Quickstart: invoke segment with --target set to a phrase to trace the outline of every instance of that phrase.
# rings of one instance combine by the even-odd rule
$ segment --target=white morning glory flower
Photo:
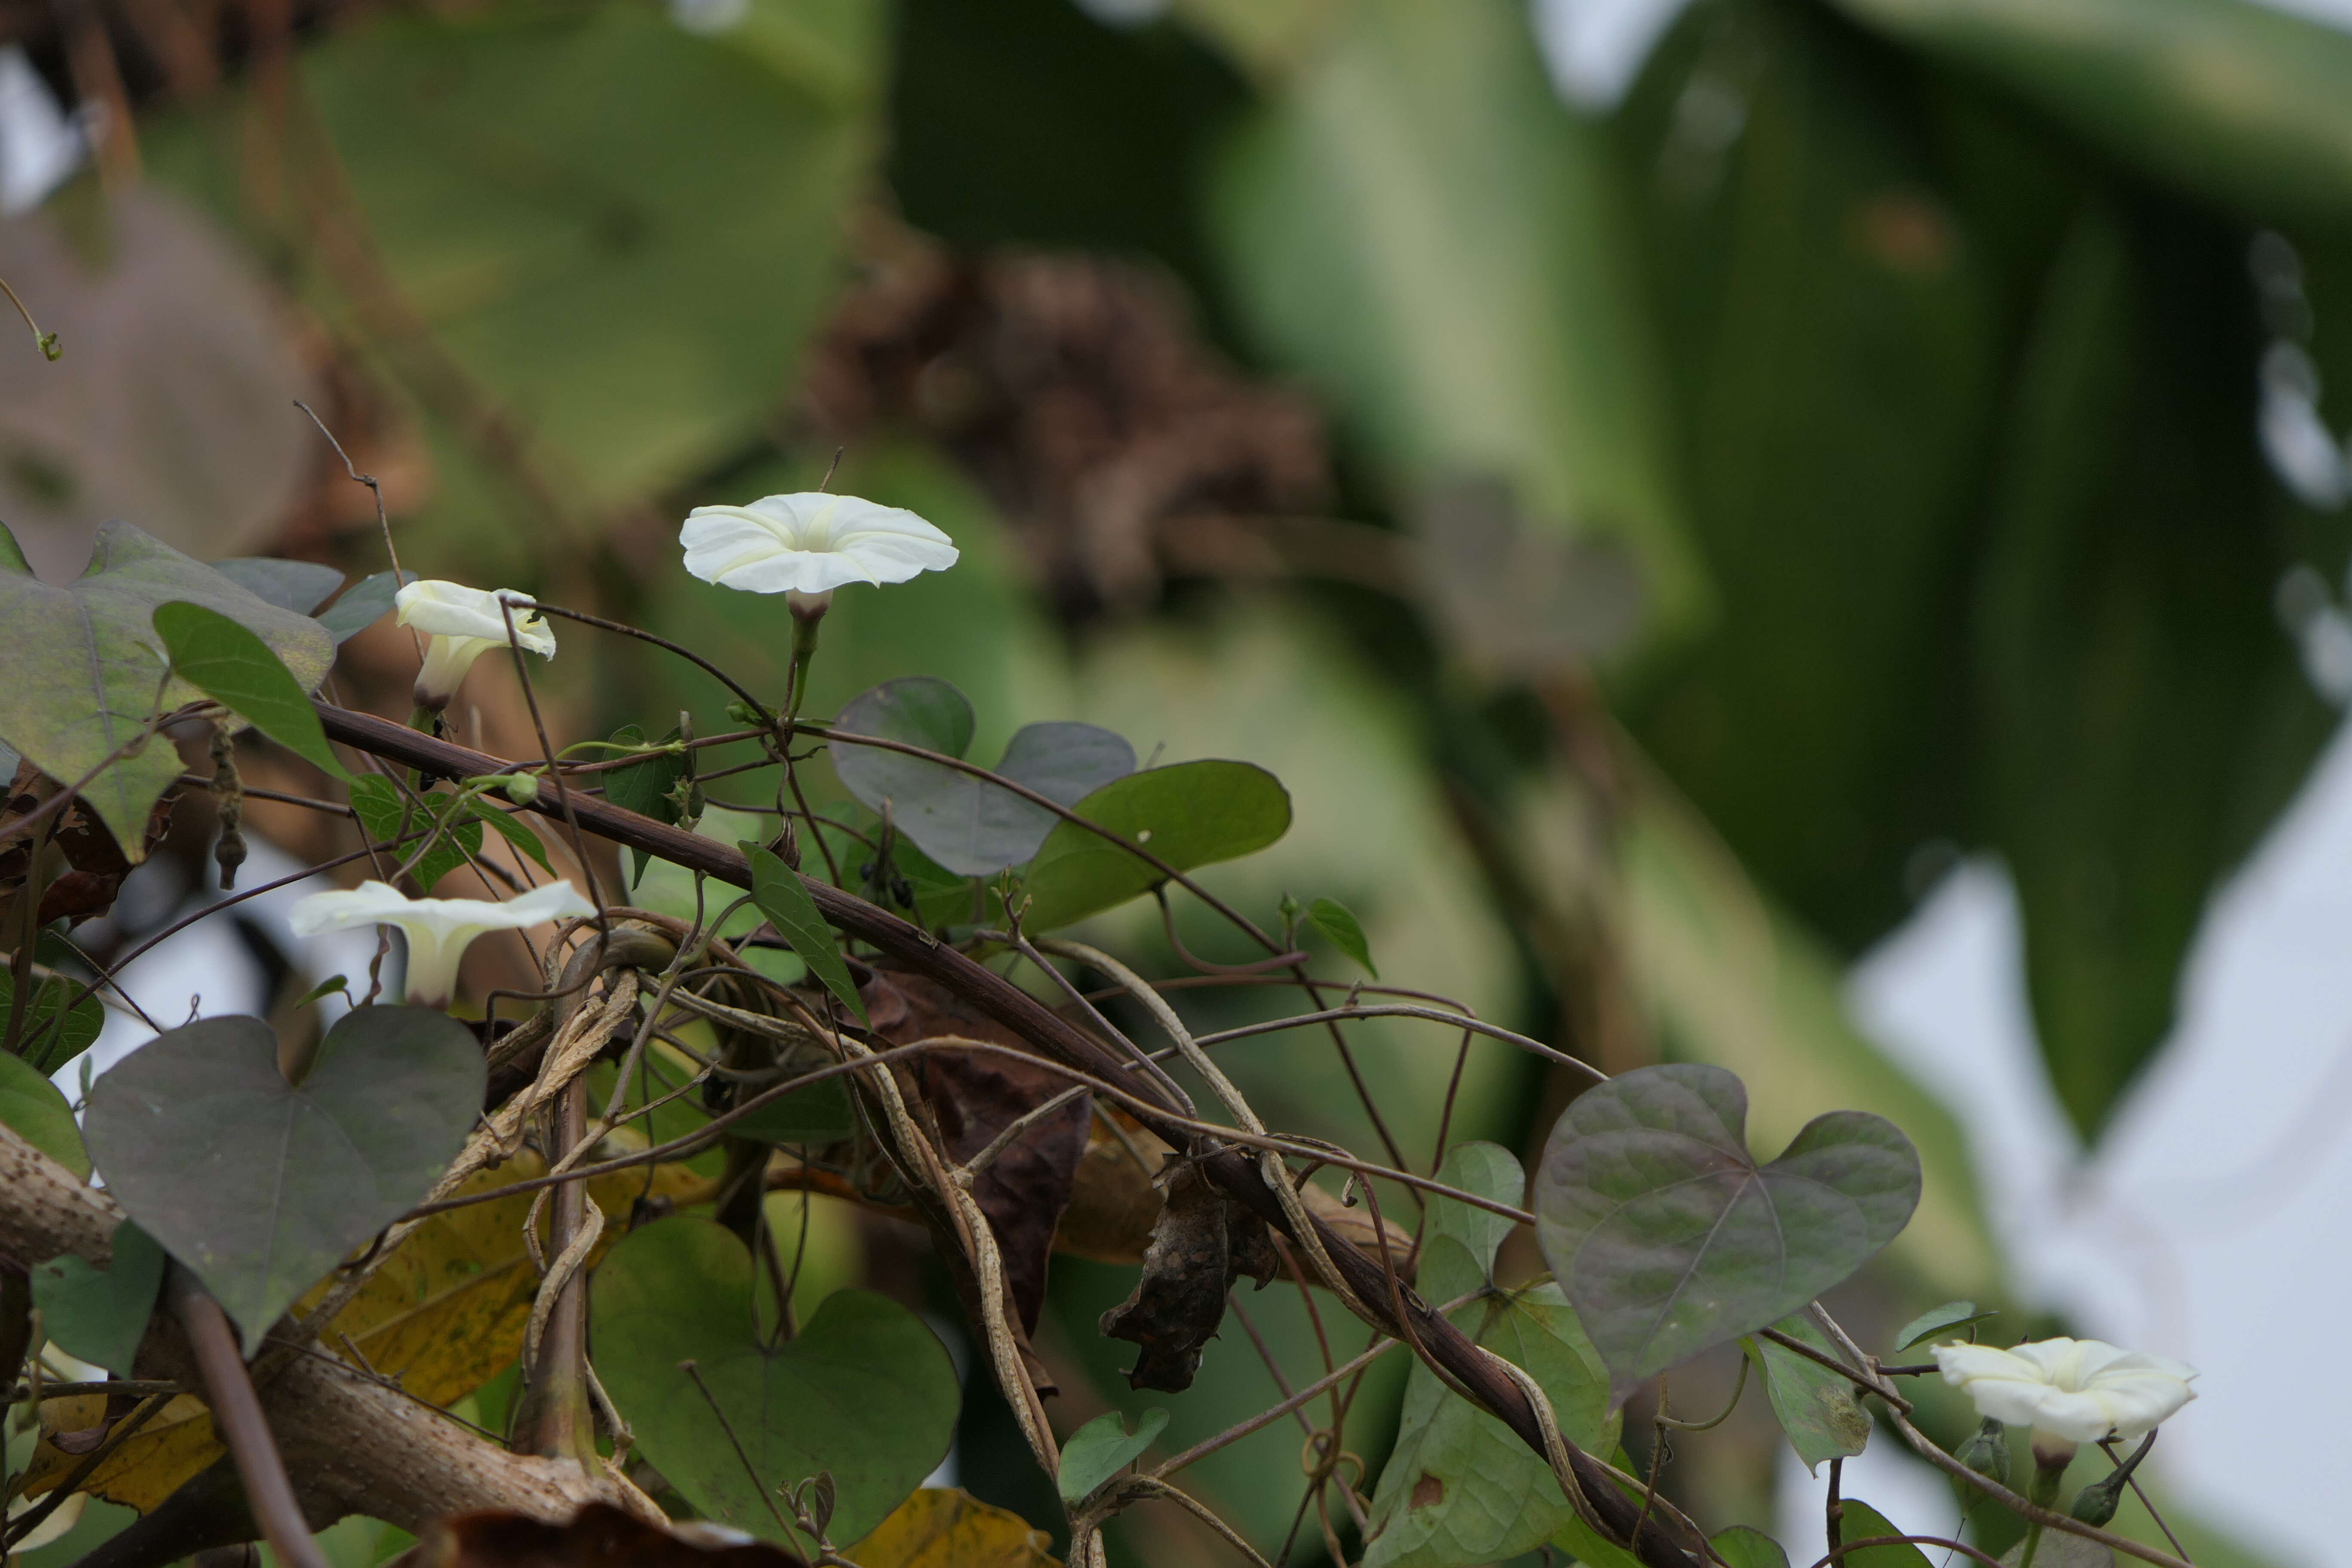
[[[551,882],[500,902],[474,900],[411,899],[388,884],[372,879],[355,889],[319,892],[299,900],[289,913],[293,934],[306,937],[381,924],[398,926],[407,939],[406,992],[411,1004],[445,1007],[453,994],[459,960],[474,938],[491,930],[522,929],[563,918],[593,916],[595,910],[568,881]]]
[[[403,585],[395,595],[396,622],[431,637],[413,693],[417,705],[436,713],[447,704],[474,660],[489,648],[506,647],[509,638],[500,605],[530,604],[532,596],[514,589],[484,591],[441,580],[421,580]],[[524,650],[551,659],[556,652],[555,637],[540,613],[514,608],[512,615],[514,643]]]
[[[751,592],[822,595],[851,583],[900,583],[926,571],[952,567],[961,553],[943,531],[910,511],[826,491],[767,496],[744,506],[703,506],[691,510],[678,535],[688,572],[706,582]]]
[[[2126,1351],[2099,1341],[2062,1338],[2021,1343],[2008,1351],[1986,1344],[1949,1343],[1934,1346],[1934,1354],[1947,1382],[1967,1393],[1982,1416],[2034,1428],[2036,1450],[2070,1453],[2074,1445],[2115,1436],[2129,1439],[2149,1432],[2196,1396],[2189,1384],[2199,1373],[2186,1363],[2145,1352]]]

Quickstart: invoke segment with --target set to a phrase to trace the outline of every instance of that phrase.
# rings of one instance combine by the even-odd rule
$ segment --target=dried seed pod
[[[247,858],[247,847],[241,830],[242,805],[241,781],[235,761],[233,741],[226,725],[215,724],[210,742],[210,754],[214,766],[212,786],[220,830],[214,852],[222,890],[233,889],[237,869]]]

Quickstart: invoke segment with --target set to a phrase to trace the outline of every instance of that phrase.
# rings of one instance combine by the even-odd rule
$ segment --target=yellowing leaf
[[[214,1436],[208,1408],[193,1394],[176,1396],[95,1469],[79,1489],[105,1500],[147,1511],[200,1472],[224,1451]],[[45,1401],[40,1407],[42,1433],[27,1471],[16,1483],[19,1494],[36,1498],[58,1487],[86,1458],[58,1448],[52,1439],[58,1433],[87,1431],[103,1419],[104,1396],[89,1395]]]
[[[1011,1511],[982,1502],[959,1488],[918,1489],[871,1532],[843,1554],[865,1568],[1059,1568],[1059,1562],[1049,1553],[1050,1537]]]

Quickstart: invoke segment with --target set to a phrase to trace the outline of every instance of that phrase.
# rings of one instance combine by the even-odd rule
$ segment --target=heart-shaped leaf
[[[159,605],[180,599],[216,611],[257,634],[306,690],[323,679],[332,658],[332,642],[320,624],[262,600],[235,582],[121,521],[100,524],[88,568],[70,588],[51,587],[36,578],[12,534],[0,539],[0,646],[9,649],[7,679],[0,684],[0,735],[53,779],[77,781],[133,742],[156,710],[166,657],[152,619]],[[143,857],[147,810],[182,770],[176,749],[166,742],[152,741],[109,766],[82,791],[131,860]],[[160,692],[160,708],[167,712],[200,696],[194,683],[174,678]]]
[[[1860,1403],[1852,1381],[1820,1363],[1761,1336],[1741,1339],[1742,1350],[1760,1376],[1773,1413],[1810,1474],[1822,1461],[1859,1455],[1864,1450],[1873,1429],[1871,1418]],[[1827,1337],[1807,1314],[1800,1310],[1771,1326],[1832,1358],[1837,1354]]]
[[[1534,1549],[1575,1517],[1547,1464],[1496,1417],[1475,1407],[1416,1363],[1408,1378],[1396,1444],[1375,1492],[1364,1568],[1453,1568],[1461,1563],[1501,1562]],[[1608,1412],[1608,1373],[1559,1289],[1549,1283],[1511,1292],[1493,1288],[1493,1261],[1513,1222],[1454,1198],[1433,1198],[1415,1285],[1433,1304],[1486,1292],[1455,1310],[1452,1320],[1480,1344],[1529,1372],[1550,1397],[1564,1436],[1579,1446],[1605,1452],[1616,1443],[1616,1424]],[[1521,1201],[1527,1183],[1517,1158],[1496,1144],[1472,1142],[1454,1148],[1437,1174],[1441,1182],[1509,1205]]]
[[[372,625],[393,608],[400,582],[391,571],[372,574],[350,588],[315,617],[339,645]],[[400,575],[406,581],[417,581],[417,574],[411,572]]]
[[[200,605],[174,600],[155,609],[153,626],[172,658],[175,673],[284,746],[297,752],[335,779],[349,782],[352,777],[331,750],[305,689],[259,637],[230,617]]]
[[[1920,1171],[1916,1151],[1895,1125],[1867,1112],[1836,1111],[1807,1122],[1780,1158],[1760,1167],[1745,1146],[1746,1089],[1735,1074],[1709,1065],[1678,1064],[1634,1069],[1584,1092],[1560,1117],[1547,1145],[1534,1195],[1541,1248],[1611,1371],[1616,1403],[1640,1382],[1706,1350],[1777,1321],[1849,1277],[1901,1231],[1919,1200]]]
[[[310,1283],[426,1193],[462,1144],[481,1107],[485,1071],[479,1047],[465,1026],[431,1008],[378,1005],[350,1011],[327,1033],[311,1070],[298,1087],[279,1072],[277,1038],[260,1019],[242,1016],[200,1020],[159,1036],[94,1082],[84,1127],[98,1170],[131,1216],[203,1280],[252,1344]]]
[[[345,574],[338,569],[317,563],[263,557],[241,557],[211,562],[212,568],[268,604],[309,617],[344,584]]]
[[[32,1064],[18,1057],[0,1050],[0,1121],[35,1147],[79,1176],[87,1177],[90,1163],[69,1105],[61,1091]]]
[[[1156,1406],[1145,1410],[1133,1434],[1127,1432],[1124,1415],[1116,1409],[1090,1421],[1075,1432],[1063,1447],[1055,1484],[1066,1503],[1076,1503],[1088,1496],[1145,1451],[1168,1423],[1169,1411]]]
[[[940,865],[960,876],[986,875],[1031,858],[1061,820],[1042,806],[989,782],[920,758],[875,747],[836,742],[831,749],[836,773],[854,795],[877,813],[887,809],[895,827]],[[1027,725],[1014,734],[993,772],[1067,807],[1103,786],[1134,772],[1132,746],[1114,732],[1075,721]],[[836,721],[841,731],[902,742],[961,759],[974,731],[971,704],[951,683],[928,676],[887,681],[845,705]]]
[[[110,1264],[102,1269],[70,1253],[37,1265],[30,1271],[33,1303],[41,1313],[44,1334],[74,1355],[127,1377],[157,1300],[166,1261],[163,1248],[132,1221],[123,1220],[113,1230]]]
[[[858,1289],[835,1291],[791,1340],[770,1345],[761,1328],[775,1321],[764,1280],[756,1324],[750,1252],[732,1233],[702,1219],[670,1219],[641,1227],[622,1239],[595,1272],[592,1294],[597,1370],[649,1460],[706,1517],[805,1552],[811,1545],[780,1525],[771,1507],[779,1493],[829,1470],[837,1487],[832,1535],[852,1541],[877,1526],[936,1467],[949,1448],[961,1403],[954,1370],[943,1346],[920,1319],[886,1298]]]
[[[1246,763],[1203,759],[1130,774],[1088,795],[1074,807],[1079,816],[1111,831],[1117,840],[1138,846],[1180,871],[1246,855],[1276,842],[1286,831],[1292,816],[1288,794],[1272,773]],[[1034,931],[1053,930],[1123,903],[1165,880],[1163,874],[1115,842],[1066,821],[1055,827],[1034,857],[1025,888],[1033,900],[1024,923]]]

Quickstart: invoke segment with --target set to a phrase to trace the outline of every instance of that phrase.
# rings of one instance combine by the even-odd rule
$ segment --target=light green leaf
[[[1070,822],[1060,823],[1048,836],[1031,864],[1025,889],[1032,899],[1025,922],[1032,931],[1050,931],[1123,903],[1166,879],[1157,868],[1119,848],[1119,843],[1136,844],[1180,871],[1250,854],[1278,840],[1291,823],[1290,797],[1272,774],[1249,763],[1209,760],[1173,764],[1130,774],[1082,799],[1075,808],[1078,816],[1108,830],[1117,843]]]
[[[1904,1542],[1850,1551],[1838,1562],[1858,1568],[1929,1568],[1929,1561],[1917,1546]],[[1843,1500],[1842,1538],[1847,1542],[1905,1534],[1871,1506],[1850,1499]]]
[[[1473,1406],[1417,1364],[1409,1376],[1396,1444],[1375,1489],[1364,1568],[1454,1568],[1457,1564],[1501,1562],[1540,1544],[1575,1517],[1547,1464],[1497,1418]],[[1607,1449],[1616,1443],[1616,1423],[1609,1409],[1607,1372],[1557,1286],[1545,1284],[1513,1292],[1493,1288],[1493,1259],[1512,1222],[1454,1199],[1433,1198],[1415,1287],[1430,1301],[1440,1304],[1475,1291],[1488,1292],[1454,1311],[1453,1321],[1480,1343],[1530,1373],[1551,1398],[1564,1436],[1580,1447]],[[1515,1205],[1525,1196],[1525,1180],[1516,1158],[1496,1144],[1470,1142],[1453,1150],[1437,1175],[1446,1184]]]
[[[822,983],[861,1023],[866,1021],[866,1010],[840,953],[837,936],[819,912],[801,877],[777,856],[748,839],[739,845],[751,865],[753,900]]]
[[[0,1121],[52,1159],[84,1179],[89,1174],[89,1162],[68,1102],[63,1094],[34,1064],[18,1056],[0,1050]]]
[[[1168,1410],[1155,1406],[1142,1412],[1133,1434],[1127,1432],[1124,1415],[1115,1409],[1085,1424],[1063,1445],[1056,1483],[1064,1502],[1074,1504],[1087,1498],[1146,1450],[1169,1422]]]
[[[181,600],[223,614],[259,637],[300,688],[314,686],[328,673],[332,644],[318,624],[261,600],[230,580],[119,520],[100,525],[88,569],[69,588],[50,587],[35,578],[11,534],[0,540],[0,645],[11,649],[6,681],[0,681],[0,736],[50,776],[68,783],[79,779],[137,738],[155,713],[167,657],[152,620],[159,605]],[[149,808],[182,771],[177,751],[167,742],[151,741],[107,768],[82,791],[133,862],[144,857],[143,831]],[[187,679],[173,679],[161,689],[161,709],[168,712],[203,695]]]
[[[1979,1310],[1974,1302],[1963,1300],[1944,1303],[1919,1315],[1896,1331],[1895,1348],[1898,1351],[1906,1350],[1931,1337],[1974,1324],[1998,1315],[1993,1310]]]
[[[352,776],[332,752],[305,689],[260,638],[231,618],[198,604],[176,601],[158,606],[152,617],[155,629],[173,658],[175,673],[284,746],[315,764],[332,778],[349,782]]]
[[[1500,479],[1538,524],[1570,533],[1603,532],[1622,540],[1641,562],[1651,602],[1668,624],[1691,618],[1704,592],[1671,492],[1663,394],[1606,129],[1564,109],[1540,62],[1524,6],[1503,0],[1357,0],[1321,49],[1286,78],[1234,142],[1219,177],[1213,216],[1230,288],[1272,357],[1324,393],[1407,496],[1468,474]]]
[[[772,1345],[754,1327],[755,1278],[749,1251],[733,1234],[709,1221],[668,1218],[633,1231],[616,1245],[594,1275],[592,1296],[598,1372],[650,1461],[708,1518],[806,1552],[810,1545],[779,1528],[767,1498],[830,1470],[837,1490],[832,1532],[854,1541],[879,1523],[945,1457],[961,1400],[953,1366],[935,1334],[913,1312],[873,1292],[845,1289],[827,1297],[793,1339]],[[761,1321],[772,1322],[773,1302],[763,1301]]]
[[[1308,921],[1342,952],[1378,980],[1378,971],[1371,960],[1368,941],[1360,923],[1347,907],[1329,898],[1317,898],[1308,910]]]
[[[1710,1543],[1730,1568],[1789,1568],[1789,1558],[1780,1543],[1759,1531],[1748,1526],[1737,1526],[1720,1532],[1710,1539]]]
[[[155,1306],[167,1259],[163,1249],[131,1220],[120,1221],[112,1233],[110,1263],[101,1269],[69,1253],[37,1266],[31,1270],[32,1300],[42,1315],[44,1333],[72,1354],[125,1377],[131,1375],[133,1360]]]
[[[370,773],[357,776],[350,786],[350,800],[364,832],[372,838],[393,846],[386,853],[391,866],[400,865],[415,855],[424,840],[421,833],[437,811],[445,810],[451,797],[447,791],[436,790],[423,795],[421,804],[412,804],[390,777]],[[440,879],[482,849],[482,818],[467,811],[447,828],[437,830],[414,873],[418,886],[429,897]],[[404,833],[421,836],[403,839]]]
[[[1854,1456],[1864,1451],[1872,1432],[1872,1423],[1848,1378],[1761,1335],[1740,1340],[1742,1349],[1762,1381],[1770,1405],[1783,1430],[1811,1474],[1824,1460]],[[1769,1326],[1832,1356],[1837,1353],[1808,1313],[1800,1311]]]

